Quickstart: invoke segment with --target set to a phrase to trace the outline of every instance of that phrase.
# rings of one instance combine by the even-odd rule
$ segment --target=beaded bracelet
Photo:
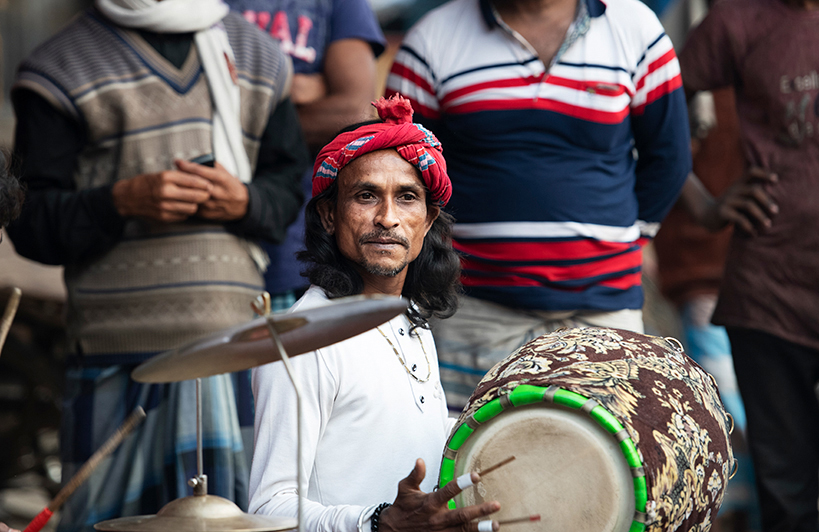
[[[373,512],[371,519],[371,532],[378,532],[379,521],[380,515],[382,511],[391,505],[385,502],[377,506]]]

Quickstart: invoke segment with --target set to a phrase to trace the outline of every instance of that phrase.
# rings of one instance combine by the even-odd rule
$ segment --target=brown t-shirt
[[[770,229],[755,238],[737,229],[731,242],[714,323],[762,330],[793,342],[819,349],[819,98],[819,11],[807,11],[790,7],[780,0],[725,0],[716,4],[701,25],[692,32],[680,56],[684,82],[688,90],[709,90],[726,86],[735,87],[744,156],[748,164],[763,167],[779,175],[779,182],[768,189],[780,210]]]

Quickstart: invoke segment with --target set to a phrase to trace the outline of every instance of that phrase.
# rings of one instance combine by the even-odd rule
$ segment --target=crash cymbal
[[[243,513],[233,502],[221,497],[210,495],[186,497],[172,501],[164,506],[156,515],[147,515],[119,518],[98,523],[93,527],[97,530],[108,532],[247,532],[273,532],[296,529],[298,521],[293,518],[264,516]]]
[[[140,365],[130,374],[135,381],[146,383],[161,383],[176,382],[248,369],[279,360],[281,356],[272,341],[264,317],[245,324],[231,328],[178,349],[159,354]],[[292,356],[312,351],[357,335],[388,321],[407,309],[406,300],[397,297],[381,296],[353,296],[334,300],[327,305],[271,317],[288,356]]]

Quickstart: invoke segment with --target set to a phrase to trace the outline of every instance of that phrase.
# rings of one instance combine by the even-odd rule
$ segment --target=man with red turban
[[[452,194],[439,141],[428,130],[411,122],[412,112],[409,102],[399,97],[374,103],[382,120],[348,127],[321,151],[314,166],[313,197],[306,207],[306,250],[299,254],[312,286],[291,310],[301,310],[326,304],[334,298],[359,294],[400,295],[412,301],[408,313],[353,338],[293,359],[302,390],[302,475],[310,480],[304,517],[309,531],[461,530],[497,530],[496,521],[472,521],[500,509],[496,501],[448,512],[446,502],[461,490],[455,481],[433,494],[441,454],[452,427],[440,381],[435,344],[426,322],[431,317],[447,317],[455,311],[460,263],[451,245],[452,218],[441,210]],[[250,484],[250,512],[296,517],[298,504],[295,395],[281,361],[254,369],[253,388],[256,403],[255,442]]]

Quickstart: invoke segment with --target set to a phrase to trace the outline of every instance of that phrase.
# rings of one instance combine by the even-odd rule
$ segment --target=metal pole
[[[298,532],[304,532],[304,527],[303,510],[304,506],[303,502],[306,492],[302,471],[302,418],[301,391],[289,358],[277,332],[272,323],[272,316],[268,314],[265,320],[271,336],[279,352],[295,391],[296,398],[297,418],[297,476],[298,498],[298,508],[297,512],[298,520]]]
[[[196,424],[197,452],[197,476],[201,478],[203,474],[203,453],[202,430],[202,415],[201,392],[201,378],[196,378],[196,407],[197,411]]]

